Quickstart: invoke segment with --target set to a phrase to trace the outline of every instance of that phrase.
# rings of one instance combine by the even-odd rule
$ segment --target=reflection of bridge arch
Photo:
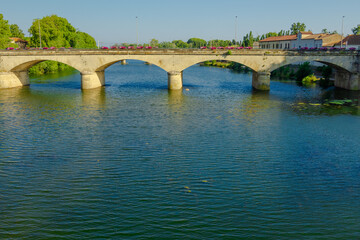
[[[254,88],[262,90],[270,90],[270,72],[280,67],[291,64],[296,62],[315,61],[327,64],[336,68],[335,86],[352,90],[360,90],[360,56],[359,52],[332,52],[312,51],[306,52],[274,50],[230,50],[210,50],[188,49],[169,49],[137,50],[88,50],[68,50],[64,51],[60,50],[48,51],[0,51],[0,88],[10,88],[29,84],[29,80],[27,70],[33,65],[42,61],[50,60],[66,64],[78,70],[81,74],[82,89],[89,89],[99,87],[105,85],[105,80],[104,69],[121,60],[138,60],[150,63],[161,68],[168,73],[168,85],[169,89],[182,89],[182,72],[187,68],[198,63],[211,60],[223,60],[235,62],[253,69],[253,77],[252,84]]]

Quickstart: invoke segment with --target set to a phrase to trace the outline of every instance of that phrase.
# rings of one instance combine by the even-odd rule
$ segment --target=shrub
[[[310,66],[310,62],[306,62],[302,64],[299,67],[298,71],[296,73],[296,80],[298,81],[302,81],[303,78],[312,74],[312,71]]]
[[[319,80],[314,74],[310,74],[312,75],[309,75],[303,78],[302,81],[304,83],[312,83]]]

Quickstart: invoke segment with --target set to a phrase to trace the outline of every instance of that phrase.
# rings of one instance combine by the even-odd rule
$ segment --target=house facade
[[[20,47],[18,48],[25,49],[28,43],[27,41],[20,38],[15,37],[11,37],[13,38],[10,38],[10,42],[13,43],[17,44]]]
[[[360,35],[349,35],[342,40],[342,45],[340,40],[338,43],[334,46],[339,47],[343,46],[341,47],[348,49],[353,48],[351,49],[355,48],[356,50],[360,50]]]
[[[259,48],[262,49],[290,49],[291,47],[291,41],[295,40],[296,39],[296,35],[288,35],[286,36],[281,36],[269,37],[265,39],[259,41]]]
[[[337,34],[314,34],[311,32],[300,32],[296,35],[292,35],[272,37],[267,38],[259,41],[260,45],[260,48],[267,49],[290,49],[311,48],[332,47],[341,40],[341,35]]]

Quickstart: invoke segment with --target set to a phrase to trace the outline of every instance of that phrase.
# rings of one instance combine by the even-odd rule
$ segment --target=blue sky
[[[360,24],[360,17],[359,13],[360,5],[360,0],[333,1],[313,0],[303,0],[301,4],[286,0],[264,0],[251,1],[235,0],[217,1],[209,0],[205,1],[199,0],[133,0],[129,1],[121,0],[63,0],[59,1],[39,0],[26,1],[24,0],[10,1],[1,0],[0,11],[10,23],[16,23],[28,35],[27,30],[34,19],[54,14],[66,18],[75,28],[88,33],[104,45],[126,42],[136,42],[137,35],[136,26],[136,16],[138,16],[138,31],[140,43],[147,43],[153,38],[163,41],[182,40],[186,41],[192,37],[198,37],[206,40],[215,39],[235,39],[235,16],[237,16],[237,39],[241,38],[251,30],[255,35],[273,31],[288,30],[293,22],[304,22],[309,29],[316,33],[320,32],[324,28],[332,31],[336,30],[341,33],[342,16],[344,16],[344,35],[350,34],[352,28]]]

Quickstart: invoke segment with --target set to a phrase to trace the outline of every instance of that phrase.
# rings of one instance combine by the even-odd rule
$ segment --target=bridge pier
[[[19,71],[15,72],[0,72],[0,89],[7,88],[11,88],[23,86],[30,85],[29,77],[28,75],[28,71]]]
[[[270,72],[257,72],[253,71],[252,84],[253,88],[257,89],[258,90],[269,91],[270,89]]]
[[[121,60],[121,65],[126,65],[127,63],[125,59],[123,60]]]
[[[81,88],[84,89],[91,89],[103,86],[104,84],[105,86],[105,72],[103,71],[98,71],[94,72],[81,72]]]
[[[168,89],[171,90],[177,90],[182,89],[183,85],[183,72],[181,71],[182,72],[174,71],[170,71],[172,72],[168,72]]]
[[[352,73],[344,70],[338,69],[336,70],[334,86],[337,87],[349,90],[360,90],[360,73]]]

